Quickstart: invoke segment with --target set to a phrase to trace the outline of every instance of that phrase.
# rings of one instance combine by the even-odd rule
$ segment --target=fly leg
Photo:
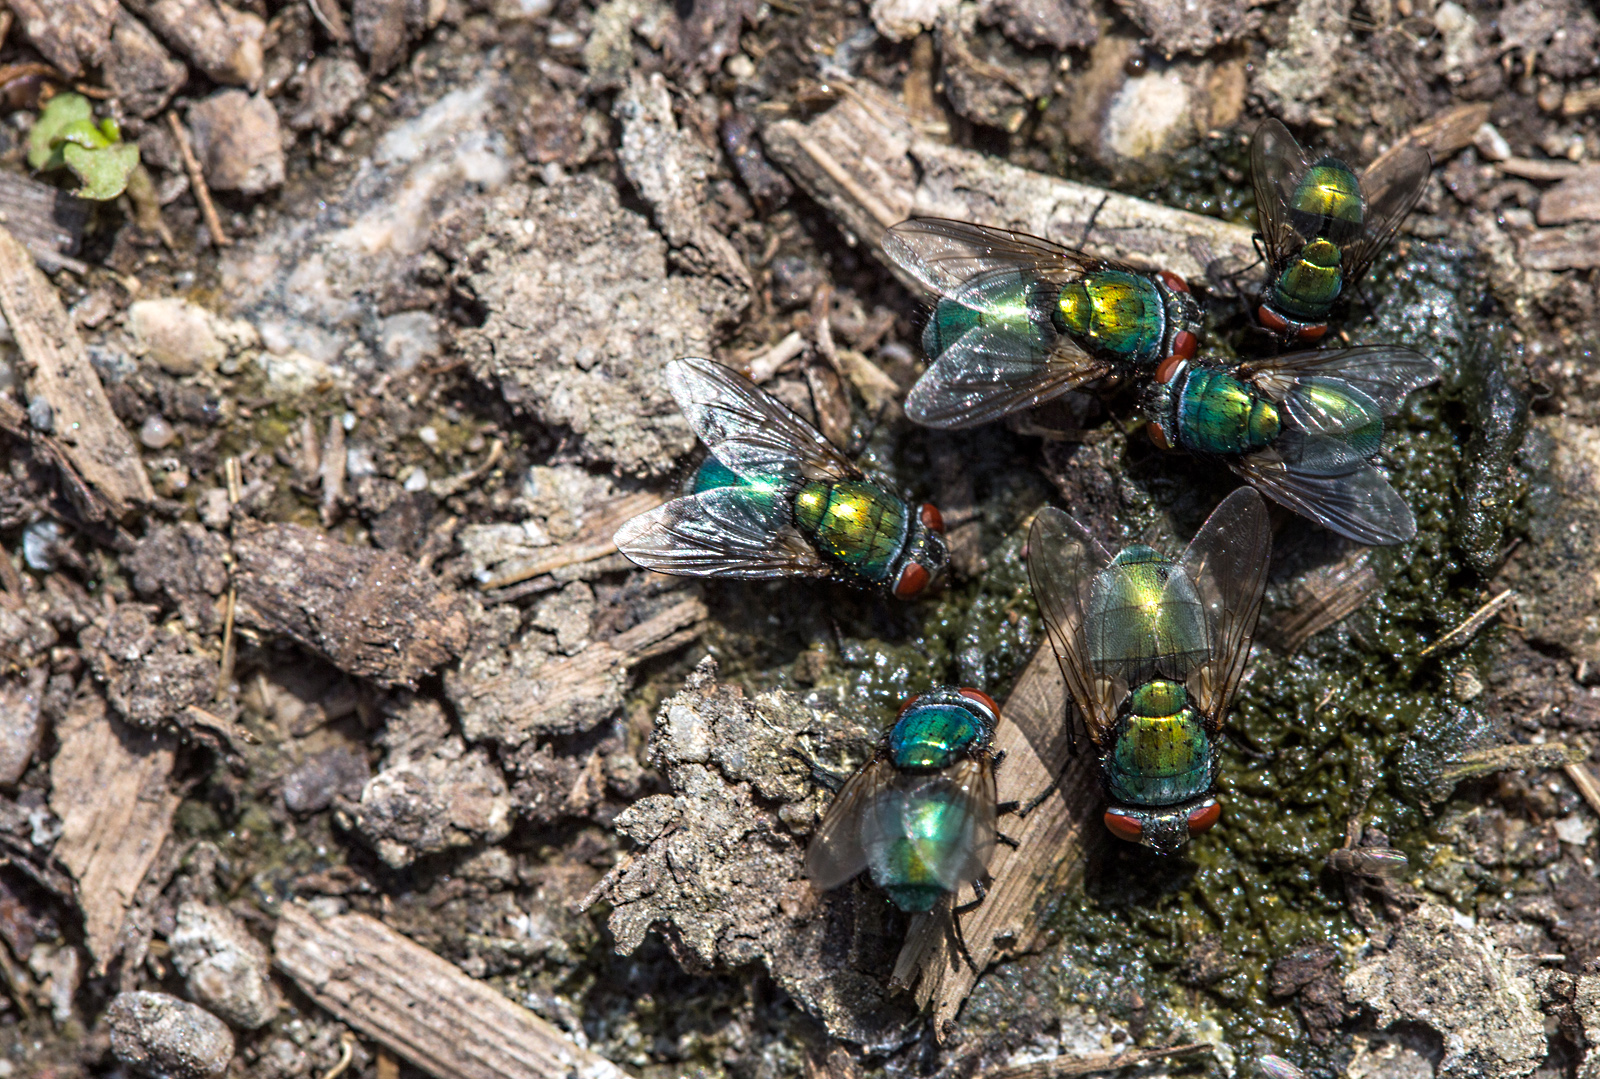
[[[1019,819],[1024,819],[1034,810],[1058,790],[1061,780],[1061,775],[1057,774],[1043,791],[1025,806],[1014,811]]]
[[[835,772],[822,766],[814,757],[794,746],[790,746],[787,751],[806,765],[809,772],[809,778],[812,783],[828,790],[833,793],[837,793],[849,776]]]
[[[1085,225],[1078,244],[1080,248],[1085,247],[1097,219],[1099,215],[1109,198],[1109,193],[1103,196],[1089,217]]]

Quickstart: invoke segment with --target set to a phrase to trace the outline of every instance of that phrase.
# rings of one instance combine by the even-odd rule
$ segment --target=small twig
[[[11,559],[10,552],[0,548],[0,582],[2,582],[7,593],[20,599],[24,593],[24,585],[19,572]]]
[[[347,464],[347,453],[345,443],[345,433],[341,416],[335,415],[330,418],[327,437],[321,452],[319,473],[321,484],[321,497],[320,518],[324,527],[331,527],[339,517],[345,497],[345,484]]]
[[[222,224],[207,185],[200,162],[195,155],[187,133],[175,112],[169,110],[166,117],[188,174],[214,245],[218,247],[231,246],[232,241],[223,230]]]
[[[1600,782],[1583,762],[1573,761],[1564,765],[1565,773],[1596,814],[1600,814]]]
[[[215,698],[219,700],[229,696],[229,688],[233,683],[236,653],[234,632],[237,602],[237,587],[231,584],[227,596],[221,657]]]
[[[1211,1043],[1190,1043],[1156,1050],[1133,1050],[1117,1054],[1106,1054],[1075,1058],[1059,1058],[1025,1065],[987,1070],[982,1073],[983,1079],[1060,1079],[1122,1069],[1137,1064],[1160,1059],[1192,1054],[1211,1049]]]
[[[338,1079],[349,1067],[353,1059],[356,1037],[348,1031],[341,1035],[341,1054],[339,1060],[323,1075],[321,1079]]]
[[[330,0],[308,0],[308,5],[313,15],[336,43],[345,44],[351,40],[351,33],[338,4]],[[333,1073],[323,1079],[333,1079]]]
[[[1452,629],[1418,654],[1424,657],[1442,649],[1463,643],[1473,635],[1499,611],[1518,597],[1516,591],[1508,588],[1492,598],[1458,626]]]

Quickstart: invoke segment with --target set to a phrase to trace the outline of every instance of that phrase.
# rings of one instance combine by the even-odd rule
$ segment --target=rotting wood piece
[[[169,736],[135,730],[118,720],[96,692],[78,696],[55,732],[60,746],[51,764],[50,808],[62,821],[62,832],[53,853],[76,879],[87,944],[99,974],[122,947],[126,913],[168,833],[180,799],[168,786],[175,762],[175,740]]]
[[[316,531],[294,524],[261,525],[244,521],[234,537],[238,624],[289,638],[324,657],[342,670],[385,686],[415,686],[416,681],[464,650],[469,638],[468,599],[393,553],[341,544]]]
[[[10,172],[0,172],[0,220],[48,272],[64,267],[87,274],[87,265],[69,256],[76,252],[89,217],[90,204],[67,191]]]
[[[492,576],[480,585],[486,591],[504,588],[553,572],[568,565],[591,561],[617,553],[613,535],[622,524],[633,517],[653,509],[664,501],[660,495],[652,492],[635,492],[604,502],[587,513],[580,533],[568,542],[543,549],[535,559],[510,561],[495,567]]]
[[[915,980],[918,1005],[932,1010],[935,1035],[943,1039],[979,976],[995,961],[1040,949],[1047,941],[1041,915],[1047,905],[1081,879],[1087,848],[1096,833],[1093,818],[1101,797],[1091,747],[1082,746],[1073,754],[1067,737],[1065,684],[1049,643],[1037,650],[1002,708],[993,749],[1006,755],[996,772],[999,799],[1026,806],[1043,793],[1058,774],[1062,781],[1025,817],[1001,816],[998,829],[1018,842],[1016,848],[998,846],[988,868],[992,878],[985,901],[958,921],[968,955],[963,955],[948,928],[948,911],[917,916],[895,966],[894,979],[906,985]],[[1026,730],[1060,732],[1050,744],[1035,746]],[[972,899],[969,885],[955,898],[958,903]]]
[[[281,911],[273,941],[274,963],[320,1006],[428,1074],[445,1079],[623,1079],[625,1073],[610,1062],[572,1042],[557,1029],[443,959],[367,915],[350,913],[319,920],[304,907],[290,902]]]
[[[984,154],[939,143],[920,134],[898,101],[864,83],[851,83],[837,106],[807,122],[783,118],[765,126],[762,138],[768,153],[876,255],[886,228],[912,215],[943,216],[1017,229],[1077,247],[1093,255],[1124,260],[1148,269],[1166,269],[1199,282],[1218,260],[1244,265],[1256,259],[1249,228],[1019,168]],[[1083,229],[1092,217],[1096,225],[1085,239]],[[919,293],[922,287],[902,276]]]
[[[0,227],[0,308],[31,371],[26,380],[29,397],[42,398],[50,406],[54,434],[77,471],[104,497],[115,515],[121,518],[139,504],[154,502],[155,496],[135,444],[114,413],[85,346],[54,287],[35,264],[33,257],[9,232]]]

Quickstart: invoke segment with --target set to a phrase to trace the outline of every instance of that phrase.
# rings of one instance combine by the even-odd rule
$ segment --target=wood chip
[[[625,1079],[626,1073],[606,1059],[578,1046],[557,1029],[435,954],[368,916],[354,913],[319,920],[300,904],[284,904],[273,940],[274,963],[320,1006],[399,1057],[437,1079]]]
[[[87,274],[88,266],[69,256],[77,251],[91,208],[89,203],[62,189],[10,172],[0,172],[0,220],[49,273],[65,267],[81,274]]]
[[[1553,181],[1566,179],[1577,174],[1584,167],[1571,161],[1517,158],[1511,158],[1495,163],[1496,169],[1504,174],[1535,181]]]
[[[1293,606],[1274,617],[1259,636],[1285,655],[1294,653],[1310,638],[1348,617],[1380,589],[1381,583],[1370,564],[1371,548],[1362,547],[1335,564],[1309,573],[1297,587]]]
[[[88,948],[95,961],[95,974],[102,973],[120,949],[125,917],[143,879],[167,836],[180,798],[168,788],[174,765],[175,743],[170,736],[134,730],[110,714],[104,700],[92,691],[77,698],[54,733],[60,744],[50,768],[50,808],[62,821],[62,834],[53,851],[76,880]]]
[[[1115,1054],[1098,1054],[1076,1058],[1059,1058],[1022,1065],[985,1070],[980,1079],[1061,1079],[1119,1070],[1156,1060],[1191,1055],[1212,1050],[1212,1043],[1198,1042],[1159,1049],[1147,1050],[1132,1049]]]
[[[486,591],[503,588],[547,574],[566,566],[595,560],[618,552],[613,534],[625,522],[662,504],[666,500],[654,492],[634,492],[608,501],[596,506],[586,514],[579,535],[565,543],[546,548],[537,559],[503,563],[496,567],[494,574],[482,583],[481,587]]]
[[[1566,774],[1596,814],[1600,816],[1600,782],[1586,764],[1580,761],[1570,761],[1563,766]]]
[[[1436,165],[1472,143],[1479,129],[1488,121],[1490,109],[1487,103],[1480,102],[1457,106],[1444,111],[1414,128],[1368,167],[1375,167],[1410,146],[1417,146],[1427,151]]]
[[[116,516],[122,517],[139,505],[154,502],[155,496],[132,438],[117,419],[83,342],[52,284],[35,264],[33,257],[9,232],[0,227],[0,307],[24,358],[32,369],[26,384],[29,397],[42,397],[52,408],[54,433],[76,470],[103,496]]]
[[[1600,165],[1581,165],[1576,172],[1546,191],[1540,196],[1535,218],[1541,226],[1561,225],[1577,221],[1600,221]]]
[[[767,152],[840,221],[847,233],[877,252],[885,229],[912,215],[943,216],[1017,229],[1081,248],[1095,256],[1121,259],[1148,269],[1166,269],[1200,282],[1218,262],[1243,265],[1256,260],[1249,228],[1019,168],[982,153],[940,144],[918,132],[901,103],[866,83],[851,83],[838,105],[810,121],[782,119],[769,123],[762,133]],[[1085,240],[1081,232],[1092,216],[1096,226]],[[900,279],[920,294],[921,287],[904,275]]]
[[[1552,271],[1600,268],[1600,224],[1584,224],[1538,230],[1521,243],[1520,262],[1526,269]]]
[[[1081,881],[1088,844],[1102,833],[1096,819],[1102,799],[1092,747],[1080,746],[1076,754],[1070,753],[1065,722],[1066,692],[1055,655],[1047,643],[1032,658],[1003,707],[994,748],[1007,754],[996,773],[999,800],[1030,804],[1060,774],[1061,782],[1026,818],[1001,817],[999,830],[1017,841],[1018,847],[998,846],[989,867],[993,879],[983,904],[959,919],[960,933],[972,961],[968,963],[937,913],[916,917],[897,961],[893,978],[904,985],[915,981],[918,1005],[932,1011],[936,1036],[946,1037],[960,1008],[982,972],[1000,960],[1040,949],[1047,942],[1046,908]],[[1024,727],[1060,731],[1053,744],[1036,748],[1023,732]],[[964,888],[957,902],[971,899],[969,888]]]

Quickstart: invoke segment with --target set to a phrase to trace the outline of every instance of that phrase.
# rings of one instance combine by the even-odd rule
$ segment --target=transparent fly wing
[[[1091,267],[1120,266],[1028,234],[942,218],[913,218],[889,228],[882,243],[885,255],[915,277],[934,295],[954,298],[972,278],[1000,269],[1033,271],[1046,276],[1080,275]]]
[[[1297,383],[1310,378],[1331,377],[1353,386],[1375,402],[1382,414],[1393,414],[1411,391],[1435,381],[1439,376],[1439,366],[1433,359],[1411,349],[1388,346],[1363,346],[1349,349],[1304,351],[1242,364],[1237,370],[1238,377],[1248,380],[1278,401],[1289,399]]]
[[[1270,519],[1260,494],[1248,487],[1235,490],[1217,506],[1186,549],[1180,561],[1183,574],[1192,582],[1204,606],[1211,639],[1211,660],[1200,669],[1196,696],[1198,707],[1213,734],[1220,727],[1246,666],[1260,610],[1271,549]]]
[[[1257,229],[1271,263],[1277,267],[1296,252],[1311,238],[1301,236],[1290,222],[1289,205],[1296,185],[1311,167],[1311,163],[1298,143],[1283,124],[1275,119],[1269,119],[1259,126],[1252,138],[1251,152],[1252,180],[1256,199]]]
[[[1090,537],[1083,527],[1055,507],[1046,507],[1036,516],[1029,532],[1028,569],[1032,591],[1048,630],[1075,712],[1096,744],[1102,744],[1115,718],[1115,703],[1120,694],[1112,681],[1096,673],[1092,666],[1084,619],[1093,578],[1111,559],[1111,555]],[[1055,731],[1025,731],[1033,745],[1044,747],[1054,744]]]
[[[618,550],[641,567],[677,575],[755,579],[776,576],[823,577],[831,572],[812,545],[797,530],[790,519],[787,498],[782,493],[742,486],[718,488],[676,499],[628,521],[614,534]]]
[[[904,403],[907,416],[921,425],[950,429],[976,426],[1043,403],[1111,373],[1111,366],[1090,356],[1069,338],[1051,334],[1048,341],[1003,322],[974,325],[945,350],[913,387]]]
[[[777,400],[740,374],[708,359],[686,358],[667,364],[664,380],[692,428],[716,458],[739,475],[753,479],[776,478],[805,480],[859,478],[857,467],[815,429]]]
[[[1410,509],[1380,473],[1367,463],[1341,475],[1309,474],[1290,467],[1279,456],[1265,450],[1229,463],[1233,470],[1264,495],[1340,535],[1369,546],[1397,545],[1412,540],[1416,534],[1416,524]]]
[[[880,758],[870,762],[849,779],[830,805],[819,828],[808,844],[805,865],[807,877],[818,890],[826,891],[846,882],[868,867],[868,860],[863,841],[863,820],[871,808],[891,786],[897,774],[889,761]]]
[[[1379,253],[1387,246],[1402,221],[1414,207],[1424,190],[1432,168],[1432,160],[1428,151],[1406,139],[1369,165],[1361,175],[1360,182],[1366,207],[1366,224],[1361,235],[1344,250],[1344,272],[1346,283],[1359,281]]]
[[[995,785],[987,760],[964,760],[935,775],[898,773],[892,785],[863,807],[861,837],[868,866],[879,885],[932,882],[949,891],[983,875],[993,851],[995,831]]]

